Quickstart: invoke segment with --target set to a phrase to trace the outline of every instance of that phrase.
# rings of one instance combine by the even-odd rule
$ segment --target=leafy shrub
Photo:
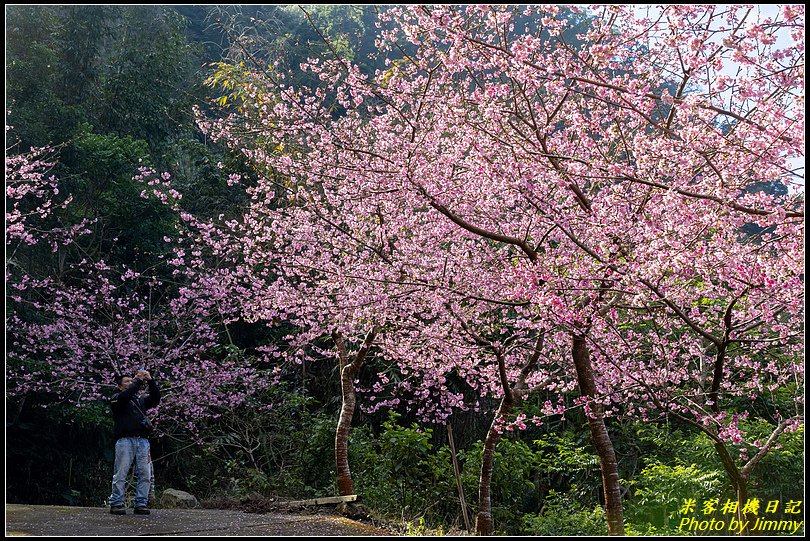
[[[643,469],[637,477],[628,484],[635,489],[634,494],[626,508],[626,518],[646,532],[651,526],[660,533],[678,533],[677,527],[680,516],[679,511],[685,500],[694,499],[700,501],[719,496],[723,484],[722,473],[718,471],[704,470],[693,464],[688,466],[680,465],[673,466],[654,462]]]
[[[532,442],[538,449],[535,454],[538,471],[545,477],[548,486],[558,492],[566,493],[584,507],[589,507],[598,502],[602,491],[601,474],[599,460],[590,442],[590,436],[587,430],[576,431],[567,430],[558,434],[549,434]]]
[[[527,514],[522,517],[522,533],[528,535],[553,536],[607,536],[607,525],[604,509],[598,505],[590,509],[584,508],[568,495],[559,494],[552,491],[540,514]]]
[[[374,437],[369,429],[353,429],[349,451],[357,491],[369,506],[382,513],[400,517],[405,523],[422,519],[429,524],[446,523],[459,513],[458,502],[449,449],[445,446],[436,449],[432,443],[432,429],[421,429],[416,423],[407,428],[397,424],[398,414],[391,412],[379,436]]]
[[[538,508],[537,488],[532,480],[533,473],[537,472],[538,454],[532,451],[525,442],[502,439],[496,447],[491,488],[491,501],[494,525],[497,531],[512,533],[520,529],[521,513]],[[483,444],[479,441],[469,449],[460,453],[460,458],[463,462],[463,482],[466,494],[476,512]]]
[[[200,431],[206,434],[206,445],[202,448],[192,448],[193,454],[177,457],[171,464],[173,477],[186,480],[189,489],[197,495],[204,497],[215,495],[240,497],[253,493],[294,497],[310,497],[333,494],[335,479],[333,444],[336,420],[330,416],[312,410],[313,399],[302,396],[284,384],[268,388],[262,396],[212,421]]]

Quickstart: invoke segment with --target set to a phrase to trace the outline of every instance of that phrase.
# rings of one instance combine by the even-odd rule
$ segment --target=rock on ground
[[[167,489],[162,492],[160,500],[160,506],[163,508],[195,508],[199,507],[199,502],[195,496],[187,492],[174,489]]]

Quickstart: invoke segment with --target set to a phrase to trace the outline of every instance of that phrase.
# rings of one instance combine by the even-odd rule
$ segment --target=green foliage
[[[377,11],[384,11],[386,6],[360,5],[318,5],[234,6],[215,6],[209,9],[208,17],[215,20],[231,38],[230,46],[222,55],[227,63],[237,65],[241,62],[261,70],[265,69],[268,52],[283,59],[285,65],[279,68],[286,71],[287,80],[296,84],[312,85],[316,80],[311,73],[304,73],[297,69],[301,62],[309,58],[334,58],[334,53],[357,64],[363,73],[371,75],[378,69],[382,71],[386,69],[384,58],[379,55],[375,44]],[[411,44],[403,44],[406,50],[412,50]]]
[[[654,526],[658,532],[676,533],[678,521],[680,517],[679,511],[684,502],[689,499],[704,500],[720,496],[723,483],[723,472],[716,470],[703,470],[694,464],[672,466],[656,462],[652,462],[640,472],[637,478],[628,482],[634,493],[626,509],[626,518],[637,526]]]
[[[314,5],[307,9],[314,23],[329,40],[331,45],[337,53],[352,62],[361,61],[369,62],[370,53],[373,53],[373,47],[368,47],[367,42],[373,22],[373,7],[369,5],[343,5]]]
[[[60,91],[62,78],[63,62],[59,32],[62,22],[53,7],[33,6],[9,6],[6,10],[6,85],[7,110],[11,111],[6,123],[13,125],[15,136],[22,140],[21,151],[27,151],[30,146],[43,146],[49,143],[64,141],[85,115],[65,103]]]
[[[158,6],[11,6],[7,11],[7,98],[11,130],[6,134],[22,153],[32,146],[59,145],[58,165],[53,171],[60,180],[60,197],[73,197],[73,202],[65,210],[59,209],[48,219],[62,227],[93,218],[94,235],[81,237],[80,244],[54,254],[40,246],[22,248],[15,256],[28,260],[28,271],[35,275],[60,275],[77,259],[91,258],[141,268],[152,266],[165,247],[162,237],[173,232],[173,221],[162,204],[139,197],[144,187],[131,179],[139,166],[164,163],[165,146],[173,138],[195,138],[191,105],[203,95],[202,76],[197,74],[198,47],[186,40],[184,19],[174,9]]]
[[[509,533],[513,533],[519,529],[521,521],[521,514],[527,511],[538,509],[538,494],[535,482],[540,460],[540,455],[523,442],[504,438],[498,444],[495,451],[491,491],[491,501],[493,518],[496,530]],[[483,442],[476,442],[470,449],[459,452],[459,457],[463,464],[463,482],[468,499],[472,500],[477,510],[477,498],[483,447]]]
[[[15,6],[7,9],[7,94],[10,122],[24,149],[32,145],[56,144],[70,140],[81,123],[90,123],[94,132],[130,136],[147,141],[153,151],[171,135],[192,125],[191,108],[193,97],[201,88],[196,71],[199,49],[185,38],[185,20],[172,9],[156,6]]]
[[[606,519],[604,509],[598,505],[588,509],[566,495],[556,493],[552,491],[544,504],[542,512],[538,514],[525,514],[522,519],[522,534],[527,535],[550,536],[607,536],[607,530]]]
[[[383,514],[410,524],[420,519],[429,526],[458,527],[461,523],[461,511],[452,463],[451,451],[447,445],[438,445],[432,429],[424,429],[415,424],[405,427],[398,424],[399,415],[392,411],[376,438],[368,426],[353,430],[350,443],[350,457],[357,491],[368,505]],[[522,513],[538,509],[537,481],[539,473],[540,454],[521,440],[502,439],[496,449],[491,491],[493,515],[497,530],[507,533],[520,532]],[[462,484],[472,520],[477,512],[477,500],[483,443],[477,442],[467,449],[458,450]]]
[[[701,472],[718,472],[722,497],[733,497],[732,487],[714,448],[714,443],[706,434],[670,426],[660,427],[647,423],[633,423],[640,444],[644,446],[645,464],[693,465]],[[803,489],[804,462],[803,427],[793,433],[781,433],[776,444],[753,469],[749,478],[748,488],[750,496],[768,500],[790,498],[798,499]],[[751,444],[758,441],[762,446],[776,426],[766,420],[741,420],[739,425],[747,437],[748,442],[740,445],[726,445],[740,468],[757,453],[759,447]],[[702,493],[694,496],[702,498]]]
[[[227,219],[233,218],[242,209],[242,205],[249,199],[245,191],[254,175],[239,157],[211,145],[193,139],[179,138],[165,145],[165,154],[160,158],[164,162],[163,167],[173,174],[172,184],[182,194],[195,194],[182,200],[182,205],[185,210],[201,218],[216,218],[221,214]],[[227,186],[227,176],[233,173],[241,174],[239,187]]]
[[[241,105],[252,98],[248,91],[248,85],[254,84],[255,99],[262,100],[266,98],[262,87],[255,84],[254,74],[248,70],[243,62],[234,65],[224,62],[217,62],[211,65],[213,71],[206,80],[205,84],[220,95],[216,99],[216,103],[222,107],[231,104]],[[238,112],[243,112],[246,110],[240,107]]]
[[[568,430],[560,434],[550,434],[533,442],[539,447],[537,468],[546,475],[553,476],[556,484],[561,487],[577,487],[580,499],[586,501],[594,496],[596,491],[601,490],[601,483],[599,479],[600,469],[598,457],[590,447],[590,440],[589,435],[586,431],[576,432]],[[598,485],[593,483],[594,479],[598,480]]]
[[[113,464],[112,420],[107,404],[99,402],[79,409],[70,405],[52,404],[45,409],[41,406],[49,401],[47,396],[30,395],[20,404],[7,403],[6,420],[6,479],[7,501],[11,503],[37,503],[53,505],[101,506],[109,495]]]
[[[683,535],[677,528],[679,519],[684,515],[677,514],[686,499],[695,499],[698,505],[712,498],[718,498],[722,501],[735,498],[734,490],[717,456],[713,443],[706,434],[672,426],[634,423],[629,425],[637,435],[636,444],[643,449],[643,468],[630,476],[625,485],[631,489],[631,496],[626,500],[625,513],[629,532],[644,535]],[[749,497],[767,501],[776,500],[783,501],[803,499],[804,451],[802,429],[794,433],[782,433],[778,443],[752,471],[748,483]],[[765,421],[746,421],[739,422],[751,442],[758,440],[763,443],[774,429],[774,425]],[[749,444],[727,446],[740,467],[759,449]]]
[[[789,433],[783,433],[779,436],[778,443],[762,460],[752,471],[749,481],[749,493],[763,500],[803,500],[805,464],[804,426],[795,432]],[[755,426],[750,422],[740,423],[750,434],[764,443],[774,427],[769,423],[762,421]],[[750,447],[746,450],[750,456],[754,455],[759,448]]]
[[[405,535],[408,536],[443,536],[444,534],[442,527],[440,526],[435,530],[430,528],[426,523],[424,517],[420,517],[417,523],[411,522],[406,522]]]
[[[186,481],[188,489],[202,497],[219,496],[242,497],[252,493],[298,497],[309,497],[332,495],[335,476],[333,444],[334,440],[335,419],[317,412],[313,399],[303,396],[286,384],[269,387],[262,396],[234,411],[226,412],[218,419],[203,427],[207,443],[202,449],[196,448],[188,455],[176,457],[170,465],[174,475]]]
[[[639,454],[639,470],[649,463],[658,462],[665,464],[694,464],[703,471],[721,471],[722,467],[717,457],[712,441],[703,432],[697,432],[689,427],[682,427],[672,424],[666,424],[658,425],[650,423],[634,423],[628,425]],[[629,473],[628,477],[634,477],[638,474],[638,470]]]
[[[407,428],[397,424],[398,414],[391,412],[388,420],[383,423],[382,432],[376,437],[366,428],[353,429],[350,439],[350,460],[357,491],[368,505],[380,512],[409,520],[423,518],[430,524],[442,523],[458,511],[457,498],[449,448],[445,445],[436,449],[432,442],[432,429],[421,429],[416,423]]]
[[[118,8],[110,23],[119,44],[104,59],[113,68],[101,74],[102,102],[97,116],[100,129],[145,140],[153,150],[180,129],[191,125],[192,95],[200,89],[196,71],[198,48],[187,42],[184,31],[186,21],[172,9],[159,6],[130,6]]]
[[[157,256],[165,252],[163,237],[174,233],[174,225],[177,219],[167,207],[153,199],[144,199],[140,194],[147,186],[132,178],[138,167],[150,165],[148,145],[144,141],[127,136],[102,135],[88,131],[90,126],[84,125],[73,145],[65,154],[65,160],[74,172],[69,178],[70,190],[78,195],[70,209],[79,218],[90,218],[98,221],[93,228],[96,233],[88,239],[81,239],[82,243],[92,242],[91,250],[105,254],[108,261],[121,261],[131,264],[146,266],[154,265]]]

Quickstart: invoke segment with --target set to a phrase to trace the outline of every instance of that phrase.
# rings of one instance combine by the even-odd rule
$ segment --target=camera
[[[146,429],[149,432],[153,431],[153,426],[150,421],[146,418],[142,418],[140,422],[140,425]]]

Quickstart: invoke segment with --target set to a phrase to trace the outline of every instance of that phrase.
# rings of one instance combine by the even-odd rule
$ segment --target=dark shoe
[[[139,515],[148,515],[150,514],[150,510],[148,508],[144,507],[136,507],[134,510],[134,514]]]
[[[114,515],[126,515],[126,511],[125,506],[122,505],[118,506],[111,506],[110,509],[110,513]]]

